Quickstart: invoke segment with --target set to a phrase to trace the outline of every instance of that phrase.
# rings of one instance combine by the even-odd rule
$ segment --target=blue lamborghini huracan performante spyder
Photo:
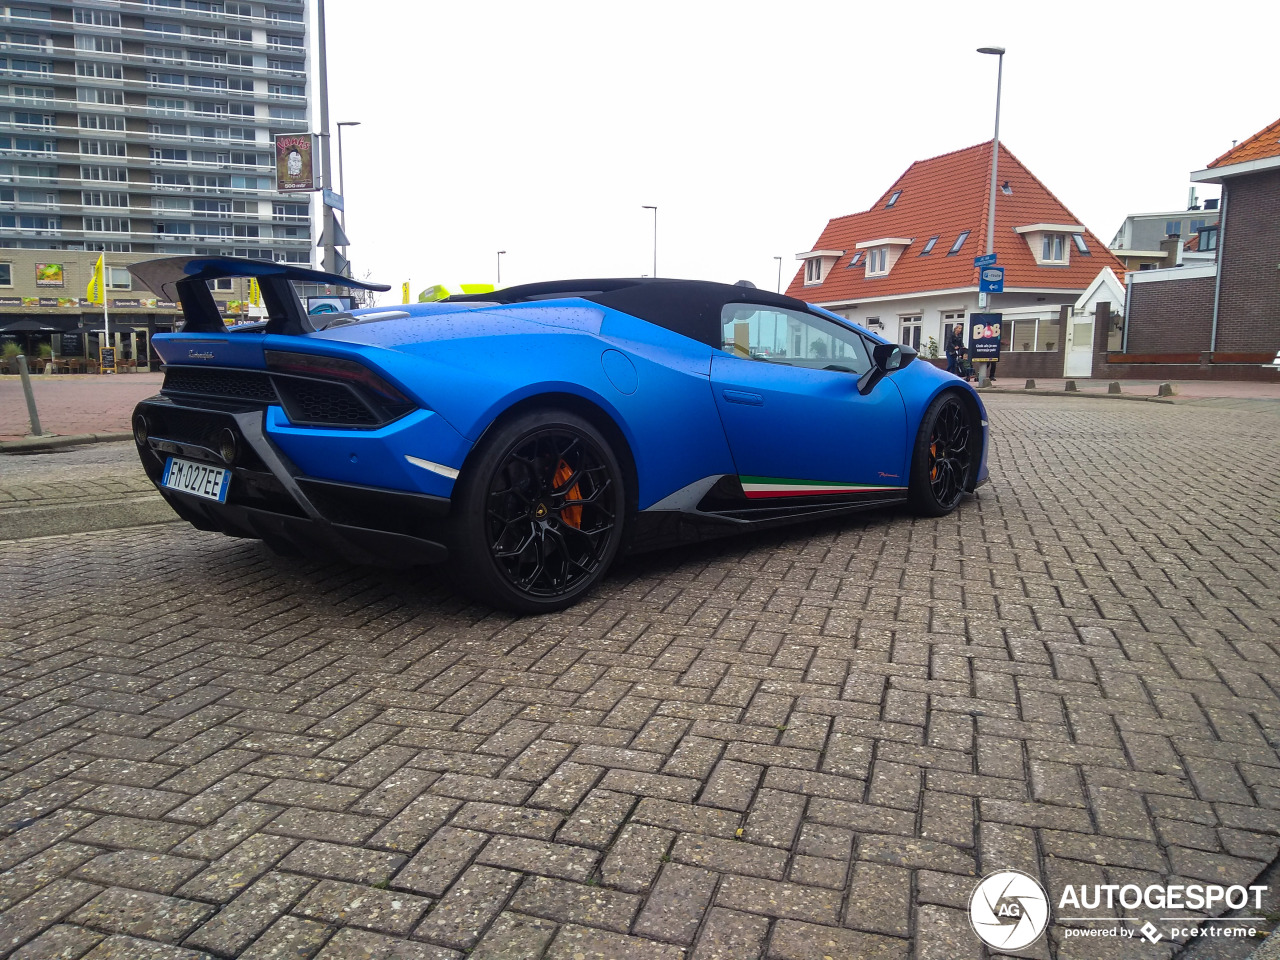
[[[550,611],[570,605],[592,588],[619,554],[904,502],[923,516],[943,516],[986,479],[987,420],[982,401],[967,383],[821,308],[746,285],[663,279],[597,279],[537,283],[431,303],[306,316],[292,282],[388,289],[297,267],[233,258],[185,257],[148,261],[129,268],[157,296],[182,302],[183,331],[153,338],[166,372],[161,393],[138,404],[132,426],[144,469],[176,512],[199,529],[262,540],[281,554],[327,550],[361,563],[443,563],[465,592],[516,611]],[[227,329],[212,298],[209,281],[226,277],[257,277],[268,319]]]

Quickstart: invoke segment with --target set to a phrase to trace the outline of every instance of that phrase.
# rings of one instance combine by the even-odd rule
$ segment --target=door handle
[[[728,389],[722,390],[722,395],[726,401],[731,402],[749,405],[763,405],[764,399],[762,395],[754,393]]]

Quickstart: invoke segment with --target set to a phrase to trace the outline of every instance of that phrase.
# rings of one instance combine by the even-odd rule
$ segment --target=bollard
[[[1064,388],[1066,392],[1077,392],[1077,386],[1076,381],[1072,380],[1066,380]]]
[[[1108,394],[1113,395],[1121,394],[1121,384],[1117,381],[1111,381],[1108,386]]]
[[[42,436],[43,432],[40,423],[29,377],[29,373],[25,355],[20,355],[16,358],[28,410],[32,436]]]
[[[1159,385],[1158,389],[1157,396],[1162,397],[1173,397],[1176,393],[1174,386],[1168,382],[1164,382]]]
[[[1028,389],[1028,390],[1036,388],[1036,380],[1028,378],[1026,381],[1024,389]]]

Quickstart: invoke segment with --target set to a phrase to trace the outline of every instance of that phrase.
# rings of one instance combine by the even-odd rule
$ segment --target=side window
[[[730,304],[722,308],[722,341],[724,351],[738,357],[818,369],[828,369],[862,375],[871,365],[866,343],[859,334],[828,319],[797,311],[744,303]]]

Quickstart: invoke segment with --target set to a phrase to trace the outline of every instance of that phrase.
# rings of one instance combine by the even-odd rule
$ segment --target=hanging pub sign
[[[969,333],[968,345],[970,360],[977,362],[997,362],[1000,358],[1000,350],[1002,326],[1002,313],[975,313],[969,315],[967,321]]]
[[[276,185],[277,192],[305,192],[319,190],[315,168],[316,144],[317,138],[311,134],[282,134],[275,137]]]

